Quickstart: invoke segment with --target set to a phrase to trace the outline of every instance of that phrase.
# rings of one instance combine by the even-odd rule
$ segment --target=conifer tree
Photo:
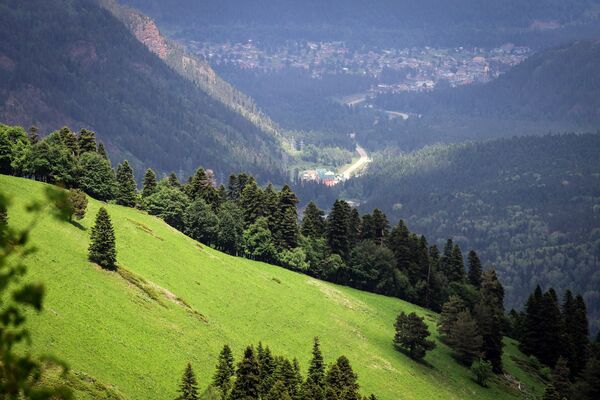
[[[181,184],[177,175],[175,172],[172,172],[168,175],[167,180],[167,185],[173,188],[180,188],[181,186]]]
[[[184,372],[179,388],[179,394],[178,400],[199,400],[197,385],[197,381],[190,362],[188,363]]]
[[[301,227],[301,233],[306,237],[316,238],[320,238],[324,236],[325,230],[324,212],[317,207],[315,203],[311,201],[304,210]]]
[[[483,342],[482,336],[479,335],[477,323],[471,316],[470,312],[467,309],[459,313],[456,320],[452,325],[450,334],[449,343],[450,347],[454,350],[454,357],[467,366],[471,366],[474,360],[478,359],[481,355],[481,349]]]
[[[525,305],[525,314],[523,326],[523,333],[520,344],[520,348],[523,353],[529,355],[534,355],[538,353],[538,349],[541,348],[541,341],[543,340],[542,323],[543,324],[541,310],[543,294],[540,286],[538,285],[528,299]]]
[[[232,383],[232,379],[235,373],[234,360],[231,349],[227,344],[225,344],[219,355],[218,361],[213,379],[213,385],[221,391],[222,399],[226,398],[231,388]]]
[[[80,155],[87,152],[96,152],[97,148],[96,145],[96,141],[95,132],[86,129],[82,129],[77,137],[78,152]]]
[[[31,145],[34,145],[39,142],[39,129],[35,126],[31,126],[29,129],[27,137]]]
[[[104,207],[101,207],[98,212],[94,226],[91,232],[91,242],[89,247],[88,256],[89,260],[96,263],[105,269],[114,270],[116,269],[116,248],[115,237],[113,227],[108,213]]]
[[[116,200],[117,204],[129,207],[134,207],[136,203],[136,191],[137,189],[133,171],[127,160],[118,165],[116,174],[117,186]]]
[[[78,182],[80,187],[89,195],[99,200],[106,201],[114,199],[116,192],[117,184],[114,172],[109,162],[103,158],[95,152],[86,152],[79,157],[79,168],[80,170]]]
[[[503,369],[502,359],[503,349],[503,328],[505,324],[503,303],[504,297],[504,290],[498,280],[494,270],[488,270],[482,276],[482,283],[480,291],[480,301],[475,308],[475,315],[480,333],[483,339],[482,351],[485,359],[491,362],[494,373],[501,373]]]
[[[552,372],[551,381],[552,385],[558,394],[560,399],[571,399],[571,390],[570,373],[566,358],[560,357],[557,362]]]
[[[267,345],[264,349],[262,346],[262,343],[259,343],[258,350],[258,359],[260,371],[260,378],[261,382],[260,389],[261,396],[266,396],[271,390],[272,386],[274,383],[272,378],[276,368],[275,360],[271,353],[270,349]]]
[[[332,399],[347,400],[359,400],[360,398],[358,392],[359,386],[357,382],[357,375],[354,373],[349,361],[345,356],[340,356],[336,361],[329,369],[326,379],[326,397],[328,400]]]
[[[245,351],[242,359],[238,364],[236,371],[236,378],[229,399],[232,400],[242,400],[259,399],[260,393],[260,369],[258,361],[256,358],[254,350],[251,346],[248,346]]]
[[[321,353],[319,341],[318,337],[315,337],[313,343],[312,358],[310,364],[306,381],[303,387],[303,397],[307,400],[323,400],[325,395],[325,366],[322,354]]]
[[[446,303],[444,303],[439,319],[438,325],[441,338],[444,342],[448,342],[451,336],[453,326],[458,318],[459,314],[467,308],[464,302],[459,296],[455,295],[451,295]]]
[[[278,379],[271,388],[264,399],[267,400],[293,400],[288,391],[284,382]]]
[[[551,287],[542,297],[542,301],[540,309],[540,315],[542,319],[541,332],[542,336],[540,342],[540,346],[534,354],[541,362],[552,368],[554,367],[558,359],[563,352],[563,329],[562,318],[558,301],[555,291]]]
[[[465,275],[464,261],[462,253],[460,247],[455,244],[452,250],[451,261],[449,265],[447,270],[445,271],[449,281],[452,282],[463,282]]]
[[[188,188],[188,196],[193,200],[202,199],[214,208],[218,206],[218,196],[209,173],[204,168],[198,168],[192,179]]]
[[[584,368],[588,358],[589,335],[589,331],[586,306],[582,297],[578,295],[575,299],[568,289],[565,294],[562,313],[563,319],[563,325],[565,329],[565,345],[567,349],[565,353],[571,373],[571,378],[575,378]]]
[[[65,126],[59,132],[59,136],[62,142],[68,149],[71,155],[77,155],[78,151],[78,141],[77,137],[69,128]]]
[[[156,175],[152,169],[148,168],[145,173],[143,181],[142,194],[142,198],[146,198],[158,191],[158,186],[157,179]]]
[[[480,386],[487,387],[487,382],[493,374],[492,364],[488,361],[481,358],[471,366],[471,370],[473,373],[477,382]]]
[[[468,279],[469,283],[479,289],[481,285],[482,273],[482,267],[481,262],[478,256],[474,250],[470,250],[468,254]]]
[[[349,216],[348,229],[348,242],[350,248],[358,244],[362,233],[361,228],[362,223],[360,215],[356,208],[351,208]]]
[[[98,142],[97,151],[98,154],[108,161],[110,161],[108,154],[103,143],[102,142]]]
[[[336,200],[330,213],[327,219],[327,241],[330,249],[333,254],[339,254],[344,260],[348,257],[350,248],[349,247],[348,232],[349,234],[349,218],[351,210],[347,202],[340,200]]]
[[[383,244],[389,233],[389,223],[385,214],[377,208],[373,210],[372,217],[373,240],[374,240],[376,244],[381,245]]]
[[[244,212],[244,223],[246,228],[255,223],[257,219],[265,215],[264,210],[264,198],[262,190],[257,185],[255,181],[251,180],[244,188],[241,193],[241,196],[239,200],[241,206]]]
[[[554,386],[552,384],[548,384],[546,388],[543,395],[542,400],[564,400],[556,390]]]
[[[408,314],[401,312],[398,316],[395,325],[396,334],[393,341],[396,348],[401,351],[406,351],[411,358],[418,360],[424,357],[426,352],[435,348],[435,342],[426,339],[431,334],[422,318],[418,317],[415,312]]]
[[[280,247],[286,249],[290,249],[296,247],[298,242],[298,219],[296,205],[299,201],[297,197],[287,184],[285,185],[279,194],[276,218],[277,221],[275,231],[275,236]]]
[[[578,400],[597,400],[600,396],[600,349],[596,348],[596,351],[589,358],[583,371],[582,372],[580,377],[574,386],[574,398]]]
[[[69,217],[70,220],[73,214],[76,219],[82,219],[85,215],[87,207],[88,201],[87,197],[84,192],[78,189],[70,189],[67,197],[72,213]]]

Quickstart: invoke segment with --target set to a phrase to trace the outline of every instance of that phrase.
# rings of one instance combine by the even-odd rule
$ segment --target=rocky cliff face
[[[147,46],[149,50],[164,60],[167,56],[169,47],[166,39],[161,34],[158,28],[153,20],[146,16],[131,12],[128,18],[129,29],[140,42]]]

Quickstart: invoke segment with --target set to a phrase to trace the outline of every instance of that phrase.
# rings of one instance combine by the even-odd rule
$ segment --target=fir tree
[[[261,380],[260,390],[261,396],[266,396],[271,390],[273,383],[273,375],[275,371],[276,367],[275,359],[272,355],[269,347],[263,348],[261,343],[259,343],[258,350],[258,359],[260,371],[260,382]]]
[[[325,230],[324,212],[317,207],[315,203],[311,201],[304,210],[301,227],[301,233],[306,237],[316,238],[320,238],[324,236]]]
[[[222,397],[224,399],[226,398],[231,388],[232,383],[232,379],[235,373],[234,360],[231,349],[226,343],[220,353],[213,378],[213,385],[221,391]]]
[[[293,400],[288,391],[284,382],[280,380],[274,383],[264,399],[267,400]]]
[[[180,188],[181,186],[181,184],[177,175],[175,172],[172,172],[168,175],[167,180],[167,185],[173,188]]]
[[[323,400],[325,395],[325,366],[322,354],[321,353],[319,341],[318,337],[315,337],[314,340],[311,360],[306,381],[303,387],[303,395],[306,400]]]
[[[105,269],[116,270],[116,248],[114,230],[108,213],[104,207],[101,207],[98,212],[94,226],[91,232],[91,242],[89,247],[88,256],[89,260],[96,263]]]
[[[110,162],[110,160],[107,152],[103,143],[101,142],[99,142],[97,148],[97,153],[105,159]]]
[[[79,154],[83,154],[87,152],[96,152],[97,149],[96,144],[96,138],[94,132],[86,129],[82,129],[77,137],[77,141],[78,151]]]
[[[126,160],[117,166],[116,179],[117,183],[116,200],[117,204],[129,207],[134,207],[136,203],[136,191],[137,189],[133,171],[127,160]]]
[[[564,400],[556,390],[554,386],[550,383],[545,389],[544,394],[542,398],[542,400]]]
[[[481,262],[478,256],[474,250],[470,250],[468,254],[468,282],[477,288],[480,288],[481,284],[482,276],[482,267]]]
[[[141,194],[144,199],[157,192],[158,190],[158,186],[157,179],[156,175],[152,169],[148,168],[145,173],[143,181],[142,193]]]
[[[560,357],[556,363],[552,373],[551,380],[552,385],[558,394],[560,399],[571,399],[571,390],[570,373],[566,358]]]
[[[450,338],[453,326],[457,319],[459,314],[467,308],[464,302],[459,296],[455,295],[451,295],[446,303],[443,305],[441,314],[440,315],[438,325],[441,338],[444,342],[448,342]]]
[[[418,317],[414,312],[408,315],[402,312],[398,316],[395,325],[396,334],[393,341],[396,348],[401,351],[406,351],[411,358],[418,360],[423,358],[426,352],[435,348],[435,342],[426,339],[431,334],[422,318]]]
[[[117,184],[114,172],[109,162],[103,158],[95,152],[86,152],[79,157],[79,169],[80,167],[79,185],[87,194],[99,200],[106,201],[114,199],[117,188]]]
[[[275,236],[280,246],[285,249],[290,249],[296,247],[298,242],[298,219],[296,205],[299,201],[297,197],[289,187],[288,185],[285,185],[279,194],[276,221]]]
[[[357,375],[354,373],[349,361],[345,356],[340,356],[330,368],[327,374],[326,381],[327,385],[326,390],[326,397],[328,400],[332,399],[347,400],[359,400],[360,398],[358,392],[359,386],[357,382]]]
[[[242,400],[259,399],[260,393],[260,368],[252,347],[248,346],[245,351],[243,358],[238,364],[236,371],[236,378],[229,399],[232,400]]]
[[[482,351],[485,359],[491,362],[494,373],[501,373],[503,369],[502,359],[503,349],[503,328],[505,324],[503,303],[504,297],[504,290],[498,280],[494,270],[488,270],[482,276],[482,283],[480,291],[480,301],[475,308],[475,315],[480,333],[483,339]]]
[[[452,250],[451,261],[448,266],[445,272],[447,277],[450,282],[463,282],[465,275],[464,261],[462,253],[460,247],[455,244]]]
[[[471,366],[474,360],[480,357],[483,340],[481,335],[479,335],[477,323],[471,316],[470,312],[467,309],[459,313],[456,320],[452,325],[450,334],[449,343],[450,347],[454,350],[454,357],[467,366]]]
[[[244,212],[244,223],[246,228],[255,223],[259,217],[264,216],[264,198],[262,190],[257,185],[255,181],[251,180],[244,188],[241,193],[241,196],[239,200],[241,206]]]
[[[39,129],[35,126],[31,126],[29,129],[27,137],[31,145],[34,145],[39,142],[40,138],[39,137]]]
[[[348,230],[348,242],[350,248],[358,244],[361,236],[361,227],[362,223],[360,215],[356,208],[352,208],[349,215]]]
[[[340,200],[336,200],[330,213],[327,219],[327,241],[330,249],[333,254],[339,254],[344,260],[348,257],[350,248],[349,247],[348,232],[349,234],[349,218],[351,210],[347,202]]]
[[[71,155],[77,155],[78,151],[78,138],[68,127],[64,127],[59,131],[59,135],[62,142],[68,149]]]
[[[574,393],[574,398],[578,400],[596,400],[600,398],[600,351],[596,348],[596,353],[589,357],[585,367],[576,383],[573,391]]]
[[[198,400],[199,396],[198,397],[197,381],[191,365],[192,364],[188,363],[183,375],[181,381],[179,388],[179,392],[180,394],[177,399],[180,400]]]
[[[563,329],[562,318],[556,294],[551,287],[542,297],[542,301],[540,309],[540,314],[542,321],[540,328],[540,332],[542,336],[540,342],[540,347],[536,349],[534,355],[543,363],[553,368],[563,351]]]
[[[373,239],[377,245],[382,245],[389,234],[389,223],[385,214],[377,208],[373,210],[372,219]]]
[[[541,342],[543,338],[542,328],[543,324],[541,310],[543,298],[543,293],[540,286],[538,285],[528,299],[525,305],[525,314],[523,326],[523,333],[520,344],[520,348],[522,352],[528,355],[533,355],[538,354],[538,349],[542,346]]]
[[[77,220],[81,220],[85,215],[87,207],[88,201],[87,197],[84,192],[78,189],[70,189],[67,197],[72,213],[69,217],[70,221],[73,214]]]
[[[569,368],[571,372],[571,378],[575,378],[584,368],[588,358],[589,332],[586,307],[583,298],[579,295],[574,299],[571,292],[566,290],[562,313],[563,317],[563,323],[565,330],[565,345],[567,349],[566,354]]]

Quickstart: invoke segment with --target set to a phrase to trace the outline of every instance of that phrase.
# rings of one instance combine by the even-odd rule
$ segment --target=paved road
[[[343,174],[345,180],[349,179],[353,175],[361,171],[367,164],[370,160],[368,154],[364,148],[357,144],[356,150],[360,157],[356,162],[352,164],[342,171],[342,176]]]

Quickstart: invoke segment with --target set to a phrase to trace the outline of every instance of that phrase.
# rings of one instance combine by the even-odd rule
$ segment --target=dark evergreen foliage
[[[448,342],[454,353],[454,357],[466,366],[471,366],[474,360],[478,359],[481,355],[481,351],[483,343],[483,337],[479,335],[477,322],[472,317],[468,310],[464,310],[458,314],[456,320],[452,325]]]
[[[190,362],[188,363],[185,370],[179,387],[179,391],[180,395],[176,400],[198,400],[199,398],[197,386],[197,381]]]
[[[96,263],[105,269],[114,270],[116,269],[116,246],[114,230],[108,213],[104,207],[101,207],[98,212],[95,223],[91,231],[91,240],[88,252],[88,256],[89,260]]]
[[[114,172],[111,167],[108,161],[94,151],[92,152],[86,152],[81,155],[79,159],[80,167],[80,176],[78,180],[80,187],[89,195],[100,200],[106,201],[114,199],[117,189],[117,184]]]
[[[130,166],[127,159],[117,166],[116,177],[117,187],[115,196],[117,204],[123,205],[129,207],[133,207],[136,205],[137,189],[136,183],[132,168]]]
[[[258,361],[256,358],[254,349],[250,346],[248,346],[245,351],[242,359],[238,364],[236,370],[236,377],[229,399],[232,400],[242,400],[259,399],[260,391],[260,369]]]
[[[317,207],[315,203],[311,200],[304,211],[300,230],[302,234],[306,237],[316,238],[320,238],[324,236],[325,232],[325,227],[324,212]]]
[[[221,392],[223,399],[227,398],[232,385],[232,380],[235,373],[234,360],[231,349],[228,345],[224,345],[223,349],[221,350],[213,379],[213,385],[218,388]]]
[[[482,267],[481,262],[477,254],[474,250],[470,250],[468,256],[468,279],[469,283],[477,288],[481,287],[481,281]]]
[[[435,348],[435,342],[426,339],[430,334],[427,327],[422,318],[413,313],[408,314],[401,312],[398,316],[395,325],[396,334],[393,341],[396,348],[400,351],[406,351],[411,358],[419,360],[425,356],[426,352]]]
[[[70,189],[67,198],[69,203],[71,207],[72,213],[70,216],[74,215],[76,219],[82,219],[85,215],[87,207],[88,201],[87,197],[84,192],[78,189]]]
[[[158,187],[157,179],[156,175],[153,170],[149,168],[145,172],[143,180],[142,192],[141,193],[143,199],[148,197],[156,192]]]

